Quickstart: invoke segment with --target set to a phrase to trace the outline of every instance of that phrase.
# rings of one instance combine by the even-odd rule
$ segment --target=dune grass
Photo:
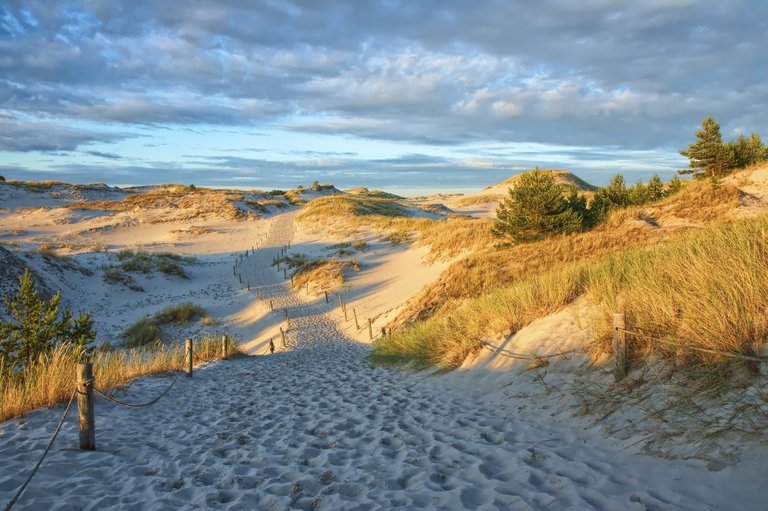
[[[147,345],[154,342],[163,340],[162,325],[169,324],[176,324],[185,325],[205,315],[205,310],[200,306],[190,302],[185,302],[171,305],[152,315],[138,320],[126,328],[122,334],[126,348],[134,348]]]
[[[354,260],[338,260],[334,259],[326,260],[319,259],[309,261],[297,268],[293,276],[293,285],[295,289],[302,289],[308,285],[315,290],[326,291],[334,290],[344,284],[345,280],[344,274],[346,270],[360,271],[359,263]]]
[[[76,365],[82,359],[83,349],[72,345],[61,345],[47,355],[42,355],[22,372],[0,371],[0,421],[22,416],[34,409],[67,401],[75,388]],[[125,350],[95,349],[91,357],[94,367],[95,385],[102,390],[127,384],[131,379],[145,375],[181,370],[184,359],[184,346],[180,343],[171,345],[153,344],[144,348]],[[194,341],[194,350],[202,359],[212,360],[221,358],[221,342],[219,337],[205,337]],[[232,342],[230,356],[242,354],[238,345]]]
[[[525,276],[515,276],[504,285],[458,302],[456,306],[439,309],[428,319],[419,321],[376,344],[371,358],[378,363],[411,362],[418,366],[436,365],[447,368],[457,367],[470,353],[480,348],[480,340],[490,335],[514,333],[534,319],[556,311],[580,296],[585,294],[594,306],[593,326],[596,342],[591,348],[596,352],[610,352],[611,315],[619,310],[626,313],[628,328],[647,334],[630,340],[633,356],[641,357],[654,354],[676,363],[695,364],[714,364],[724,361],[724,356],[692,349],[699,348],[735,355],[754,355],[756,344],[768,338],[768,237],[768,215],[756,219],[721,222],[670,242],[646,248],[633,248],[592,261],[571,262],[550,269],[542,268]]]

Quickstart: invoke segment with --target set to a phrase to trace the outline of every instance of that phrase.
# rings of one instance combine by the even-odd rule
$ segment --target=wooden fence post
[[[193,344],[191,339],[186,339],[185,344],[185,371],[187,377],[192,377],[193,373]]]
[[[270,354],[273,354],[275,350],[275,348],[273,340],[270,337],[269,344],[269,348]]]
[[[368,324],[369,336],[369,340],[372,341],[373,339],[372,326],[372,322],[371,318],[368,318]]]
[[[273,303],[273,302],[270,298],[269,303],[270,310],[274,310]]]
[[[628,369],[628,356],[626,340],[626,322],[624,313],[615,313],[613,316],[613,334],[612,343],[615,367],[613,372],[615,381],[619,381],[627,375]]]
[[[329,303],[328,292],[326,291],[324,291],[325,297],[325,302],[328,303]]]
[[[78,412],[79,434],[79,442],[81,450],[95,450],[95,417],[93,405],[93,367],[91,362],[78,363],[77,370],[77,396]]]
[[[282,327],[280,327],[280,331],[282,344],[283,348],[286,348],[286,341],[285,332]]]
[[[356,311],[353,307],[353,314],[355,322],[356,329],[358,330],[360,329],[356,312]]]
[[[228,355],[228,340],[227,335],[223,335],[222,338],[222,359],[227,359]]]

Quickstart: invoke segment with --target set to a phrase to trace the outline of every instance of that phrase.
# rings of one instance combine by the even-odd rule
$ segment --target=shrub
[[[167,307],[154,315],[154,317],[158,323],[163,324],[172,323],[183,324],[187,324],[197,319],[205,314],[205,310],[200,306],[190,302],[185,302]]]
[[[0,322],[0,369],[21,370],[40,357],[48,354],[58,346],[65,345],[83,346],[94,340],[93,320],[90,313],[81,314],[75,319],[68,307],[60,316],[59,311],[60,296],[58,292],[49,302],[42,299],[34,285],[30,270],[26,269],[24,273],[19,279],[19,289],[16,295],[4,297],[3,301],[13,320],[6,322]]]
[[[131,325],[123,332],[122,337],[127,348],[134,348],[147,345],[156,342],[161,341],[161,332],[155,320],[151,318],[142,318]]]
[[[497,220],[492,229],[494,236],[510,238],[513,242],[529,242],[543,239],[551,234],[575,232],[581,229],[582,217],[569,206],[569,202],[563,196],[563,189],[551,174],[536,170],[521,175],[516,186],[510,189],[508,194],[497,210]]]

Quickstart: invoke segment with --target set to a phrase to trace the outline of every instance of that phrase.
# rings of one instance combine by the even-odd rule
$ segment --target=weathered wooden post
[[[329,303],[328,291],[324,291],[325,297],[325,303]]]
[[[381,330],[381,337],[384,338],[386,337],[386,327],[382,327]]]
[[[625,377],[628,371],[628,357],[625,328],[626,328],[625,313],[615,313],[613,316],[613,332],[612,345],[615,365],[614,370],[614,375],[615,381],[619,381]]]
[[[273,340],[270,337],[269,346],[270,354],[273,354],[275,350],[275,348]]]
[[[185,344],[185,367],[186,377],[193,377],[193,344],[191,339],[186,339]]]
[[[273,302],[270,298],[269,303],[270,310],[274,310],[273,303]]]
[[[371,318],[368,318],[368,324],[369,336],[369,340],[372,341],[373,339],[372,326],[372,322]]]
[[[355,322],[356,329],[358,330],[360,329],[356,312],[356,311],[353,307],[353,314]]]
[[[285,332],[282,327],[280,327],[280,331],[282,344],[283,348],[286,348],[286,341]]]
[[[79,444],[81,450],[95,450],[95,415],[93,405],[93,367],[91,362],[83,362],[78,364],[76,373],[79,434]]]
[[[222,339],[222,359],[227,359],[228,355],[228,340],[227,335],[223,335],[221,341]]]

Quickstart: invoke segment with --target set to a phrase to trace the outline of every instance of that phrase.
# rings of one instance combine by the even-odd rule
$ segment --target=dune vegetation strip
[[[162,326],[169,324],[185,325],[205,316],[205,310],[199,305],[189,302],[182,302],[182,303],[171,305],[152,315],[139,319],[126,328],[122,334],[123,339],[126,347],[131,348],[135,348],[159,341],[163,340]]]
[[[24,415],[32,410],[65,401],[70,397],[75,386],[76,367],[83,357],[85,348],[72,344],[63,344],[48,353],[42,354],[20,371],[3,370],[0,374],[0,422]],[[181,370],[184,360],[184,346],[179,343],[171,345],[156,343],[145,348],[124,350],[94,349],[90,358],[94,365],[95,385],[101,389],[109,389],[121,386],[140,376]],[[221,341],[219,337],[204,337],[194,341],[195,354],[202,360],[221,359]],[[234,343],[230,343],[230,356],[241,353],[239,347]]]
[[[630,346],[634,357],[660,356],[674,363],[695,364],[713,364],[727,361],[727,354],[755,356],[756,346],[768,337],[768,321],[764,312],[768,309],[768,217],[763,217],[718,224],[671,242],[605,256],[596,261],[569,263],[551,270],[540,270],[487,293],[466,300],[456,307],[442,309],[427,320],[418,322],[383,339],[375,345],[371,358],[380,363],[411,362],[419,366],[437,365],[448,368],[457,367],[467,356],[481,349],[481,341],[492,335],[513,333],[534,319],[556,311],[584,294],[594,306],[593,324],[596,343],[588,348],[595,354],[609,351],[612,313],[625,311],[629,330],[638,330],[646,335],[633,337]]]

